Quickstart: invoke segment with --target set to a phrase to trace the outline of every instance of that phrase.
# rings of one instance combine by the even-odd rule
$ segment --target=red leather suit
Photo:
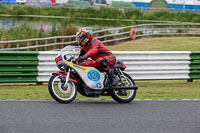
[[[88,59],[84,61],[77,64],[84,66],[89,66],[99,68],[101,70],[107,71],[108,70],[110,66],[114,66],[116,62],[116,58],[115,55],[113,55],[111,51],[106,48],[103,43],[94,37],[93,37],[89,44],[88,45],[84,45],[81,49],[80,57],[81,56],[86,56],[88,58],[90,57],[92,59]],[[107,62],[107,67],[102,67],[102,65],[100,65],[100,62],[103,61],[103,60]]]

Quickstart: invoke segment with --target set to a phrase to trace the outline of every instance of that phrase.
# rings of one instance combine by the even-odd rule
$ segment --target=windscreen
[[[58,55],[61,55],[62,53],[71,52],[80,52],[80,50],[81,48],[77,46],[67,46],[65,47],[60,51]]]

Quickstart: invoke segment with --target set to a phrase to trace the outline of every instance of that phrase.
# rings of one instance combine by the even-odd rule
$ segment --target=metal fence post
[[[30,42],[28,40],[27,45],[27,47],[30,46]],[[25,49],[28,51],[30,49]]]
[[[38,46],[38,40],[35,42],[36,46]],[[34,49],[37,51],[38,51],[38,48]]]

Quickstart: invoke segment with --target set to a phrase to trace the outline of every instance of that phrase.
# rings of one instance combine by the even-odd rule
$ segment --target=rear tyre
[[[128,103],[130,102],[135,98],[136,94],[136,90],[127,90],[123,89],[125,90],[113,90],[109,93],[111,93],[111,97],[116,101],[120,103]],[[123,72],[124,76],[124,77],[121,75],[122,82],[127,86],[135,86],[135,82],[133,80],[128,74],[124,73]]]
[[[64,84],[65,83],[61,80],[59,75],[58,74],[54,74],[50,79],[48,85],[48,89],[50,94],[53,98],[55,100],[60,103],[69,103],[73,101],[76,97],[77,93],[77,87],[75,83],[71,81],[68,81],[67,87],[65,89]]]

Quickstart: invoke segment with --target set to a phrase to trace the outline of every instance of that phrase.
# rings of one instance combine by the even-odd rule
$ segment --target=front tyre
[[[64,87],[65,82],[61,80],[59,75],[58,74],[54,74],[50,79],[48,85],[49,92],[52,97],[53,97],[53,99],[60,103],[69,103],[73,101],[76,97],[77,93],[77,87],[75,83],[71,81],[68,81],[68,82],[67,86],[69,87]]]
[[[112,90],[111,93],[111,97],[116,101],[120,103],[128,103],[130,102],[135,98],[136,94],[136,90],[127,90],[123,89],[125,90]],[[120,75],[120,77],[123,83],[127,86],[135,86],[135,83],[131,77],[127,74],[123,72],[124,76],[122,75]]]

